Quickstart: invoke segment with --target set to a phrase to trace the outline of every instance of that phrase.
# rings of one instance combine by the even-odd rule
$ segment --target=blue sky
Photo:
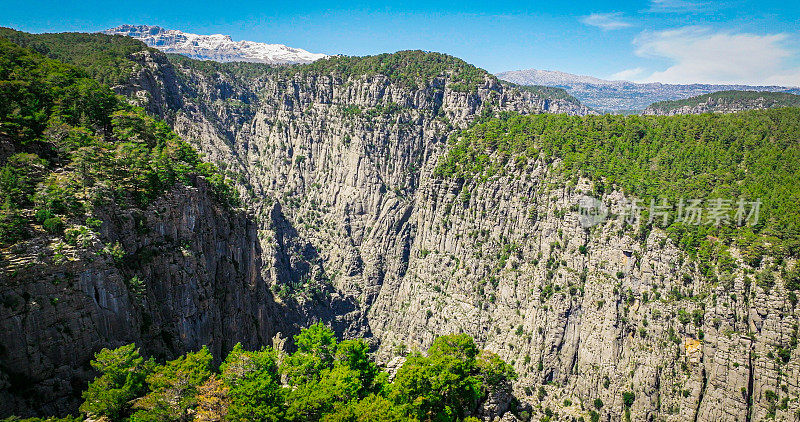
[[[255,1],[123,1],[109,2],[93,1],[1,0],[0,24],[29,32],[97,31],[125,23],[150,24],[201,34],[224,33],[238,39],[284,44],[326,54],[366,55],[408,49],[421,49],[449,53],[492,72],[534,68],[640,81],[738,83],[800,85],[800,2],[793,0],[706,2],[690,0],[656,0],[635,2],[493,1],[360,1],[345,3],[306,1],[277,2]]]

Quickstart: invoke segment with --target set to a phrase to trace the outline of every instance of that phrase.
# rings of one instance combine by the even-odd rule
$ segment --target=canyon
[[[107,209],[99,235],[84,247],[55,251],[51,238],[36,238],[3,251],[1,328],[4,332],[0,394],[13,398],[0,405],[1,413],[64,413],[75,409],[78,392],[92,374],[86,364],[97,349],[135,342],[154,356],[174,356],[207,344],[217,357],[237,343],[292,349],[291,336],[312,323],[323,322],[343,338],[366,337],[385,365],[413,350],[425,350],[438,335],[464,332],[514,366],[519,375],[513,394],[529,406],[536,421],[548,411],[576,419],[596,410],[602,420],[793,420],[800,408],[800,360],[797,355],[798,311],[782,281],[767,288],[749,282],[754,271],[769,271],[770,257],[754,267],[735,252],[736,270],[712,283],[662,229],[641,236],[617,218],[589,227],[582,226],[577,203],[594,195],[618,215],[628,198],[619,190],[596,191],[593,181],[583,177],[568,179],[546,157],[520,166],[509,160],[502,172],[485,180],[443,177],[435,171],[459,130],[502,113],[588,115],[588,107],[519,90],[459,60],[434,53],[400,52],[380,58],[401,63],[401,69],[441,66],[440,70],[409,81],[389,71],[342,72],[335,57],[287,70],[260,65],[203,63],[144,48],[126,58],[136,64],[129,78],[111,89],[165,122],[235,181],[244,207],[232,210],[218,205],[203,187],[177,187],[141,212]],[[98,251],[116,241],[133,264],[122,271]],[[134,276],[143,281],[145,293],[137,295],[126,282]],[[347,58],[359,64],[369,59]]]

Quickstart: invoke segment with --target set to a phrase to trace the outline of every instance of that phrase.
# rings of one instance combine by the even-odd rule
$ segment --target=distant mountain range
[[[699,84],[685,84],[637,83],[626,81],[611,81],[589,76],[569,74],[564,72],[530,69],[504,72],[495,75],[500,79],[522,85],[541,85],[562,88],[587,106],[603,112],[638,113],[654,103],[664,101],[679,100],[719,91],[755,91],[786,92],[800,95],[799,87],[731,85]]]
[[[324,54],[314,53],[280,44],[269,44],[250,41],[233,41],[230,36],[221,34],[207,35],[199,35],[155,26],[141,25],[122,25],[102,32],[107,34],[128,36],[142,41],[149,46],[153,47],[168,53],[175,53],[202,60],[212,60],[222,62],[242,61],[275,64],[294,64],[309,63],[328,56]]]
[[[696,84],[683,85],[606,80],[590,76],[569,74],[564,72],[529,69],[503,72],[496,75],[500,79],[520,85],[562,88],[570,95],[589,107],[601,112],[622,113],[639,113],[654,103],[684,99],[720,91],[764,91],[800,94],[799,87]],[[300,64],[309,63],[329,56],[279,44],[269,44],[250,41],[233,41],[230,36],[221,34],[199,35],[150,25],[122,25],[102,32],[106,34],[128,36],[167,53],[180,54],[194,59],[230,62],[240,61],[273,64]]]
[[[657,102],[651,105],[642,112],[646,115],[667,115],[713,113],[729,113],[748,110],[759,110],[784,107],[800,107],[800,96],[784,92],[744,91],[722,91],[681,100]]]

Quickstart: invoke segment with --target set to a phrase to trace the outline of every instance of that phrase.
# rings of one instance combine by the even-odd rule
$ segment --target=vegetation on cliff
[[[727,107],[737,107],[741,109],[752,108],[769,108],[792,107],[800,107],[800,95],[782,92],[740,91],[733,90],[729,91],[721,91],[680,100],[666,101],[657,102],[650,105],[648,109],[662,112],[666,112],[679,109],[683,107],[696,107],[704,103],[708,103],[712,101],[718,102]]]
[[[680,200],[722,198],[733,201],[730,205],[734,212],[738,198],[762,201],[758,223],[753,225],[693,225],[676,222],[674,208],[667,229],[680,246],[692,255],[711,256],[721,252],[713,245],[735,242],[745,253],[745,259],[756,265],[763,256],[797,256],[800,252],[800,160],[800,108],[786,108],[725,115],[698,115],[669,117],[611,116],[572,117],[560,115],[506,116],[480,123],[453,136],[448,153],[441,160],[436,170],[438,176],[485,180],[515,167],[521,170],[530,162],[545,160],[568,178],[586,177],[594,181],[596,197],[616,187],[632,197],[639,198],[646,212],[652,198],[660,202],[663,197],[671,204],[678,204]],[[639,233],[644,236],[654,224],[648,225],[646,215]]]
[[[581,104],[579,100],[573,96],[569,94],[566,90],[562,88],[539,85],[519,85],[508,83],[512,86],[516,87],[521,90],[529,92],[539,97],[544,98],[557,99],[564,100],[572,104],[580,106]]]
[[[212,165],[203,163],[195,150],[171,131],[167,125],[148,116],[141,110],[130,106],[80,69],[48,58],[0,37],[0,143],[3,163],[0,167],[0,244],[12,244],[40,230],[62,234],[69,223],[83,227],[93,226],[92,211],[95,207],[112,204],[119,206],[144,206],[179,182],[189,184],[198,176],[206,177],[219,199],[228,203],[235,202],[234,190]]]
[[[473,91],[484,84],[486,78],[494,78],[484,70],[469,64],[458,58],[444,54],[414,50],[360,57],[346,56],[334,56],[319,60],[309,64],[287,68],[287,72],[295,74],[305,74],[334,75],[346,78],[368,75],[384,75],[392,81],[414,88],[426,84],[435,77],[444,76],[449,76],[451,89],[466,92]]]
[[[104,84],[113,85],[125,83],[140,65],[130,58],[131,54],[150,49],[143,43],[130,37],[120,36],[114,36],[96,33],[55,33],[33,34],[18,31],[8,28],[0,28],[0,37],[5,38],[20,46],[30,49],[46,57],[82,68],[92,78]]]
[[[445,54],[415,50],[369,56],[331,56],[308,64],[287,66],[240,62],[232,62],[222,63],[210,61],[201,61],[174,54],[169,55],[170,60],[177,64],[208,75],[225,72],[242,80],[250,80],[269,74],[282,74],[288,76],[333,76],[346,79],[364,76],[383,75],[393,82],[409,88],[417,89],[426,86],[433,78],[449,76],[449,88],[457,91],[468,92],[473,91],[484,84],[486,78],[495,79],[489,73],[462,60]],[[528,91],[540,95],[550,93],[551,88],[553,94],[562,95],[557,88],[533,87]]]
[[[370,358],[367,344],[361,339],[338,341],[330,329],[317,323],[295,336],[297,351],[288,355],[268,347],[255,351],[247,351],[237,344],[218,368],[212,365],[212,357],[206,347],[159,365],[152,359],[144,359],[133,343],[113,350],[104,349],[96,354],[91,366],[100,374],[83,393],[84,402],[80,408],[82,414],[94,420],[121,421],[376,421],[457,421],[474,414],[490,392],[506,387],[516,376],[513,369],[494,354],[478,349],[471,337],[464,335],[449,335],[436,338],[426,355],[417,352],[411,353],[392,381]]]

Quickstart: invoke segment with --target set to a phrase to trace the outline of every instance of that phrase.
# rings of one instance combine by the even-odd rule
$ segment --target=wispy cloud
[[[701,11],[705,9],[707,5],[704,3],[698,1],[684,0],[651,0],[650,7],[646,12],[657,13],[692,13]]]
[[[640,80],[648,82],[681,83],[727,83],[800,85],[800,68],[787,67],[786,61],[796,54],[785,45],[788,36],[782,33],[762,35],[746,33],[717,32],[701,27],[685,27],[671,30],[641,33],[635,40],[636,54],[642,57],[669,59],[673,64],[665,70],[655,72]]]
[[[609,80],[626,80],[626,81],[635,79],[640,76],[645,72],[645,69],[641,67],[635,67],[637,68],[626,69],[619,72],[613,74],[609,76]]]
[[[605,31],[621,29],[632,26],[629,22],[625,21],[621,13],[617,12],[618,13],[593,13],[580,19],[582,23],[600,28]]]

